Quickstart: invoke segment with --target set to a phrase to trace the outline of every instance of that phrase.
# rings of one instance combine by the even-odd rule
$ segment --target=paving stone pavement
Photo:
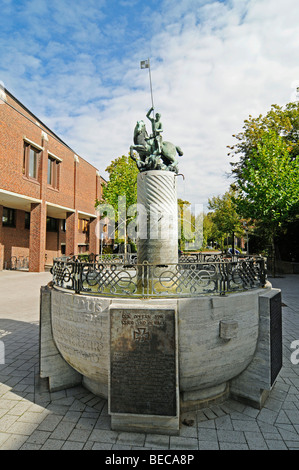
[[[183,415],[181,421],[187,418],[193,422],[192,426],[181,425],[179,436],[171,436],[141,433],[118,432],[111,430],[106,400],[99,398],[80,386],[49,394],[47,380],[39,378],[38,372],[39,356],[38,340],[39,336],[39,296],[40,286],[44,285],[52,278],[49,273],[30,273],[10,271],[2,271],[0,275],[0,345],[4,351],[4,360],[0,361],[0,450],[170,450],[258,450],[299,450],[299,364],[291,363],[299,359],[299,346],[295,349],[291,346],[293,341],[299,340],[299,275],[287,275],[279,278],[269,279],[273,286],[282,288],[283,312],[283,367],[263,410],[257,410],[230,399],[219,405]]]

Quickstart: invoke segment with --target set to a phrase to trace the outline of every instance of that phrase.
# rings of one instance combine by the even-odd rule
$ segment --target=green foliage
[[[179,225],[178,227],[179,239],[178,241],[179,245],[179,249],[184,250],[186,241],[193,241],[193,235],[195,222],[195,218],[190,209],[191,203],[188,201],[178,198],[177,202],[178,206],[178,221]]]
[[[299,103],[288,103],[284,108],[277,105],[272,105],[270,110],[265,116],[261,115],[254,119],[250,114],[249,119],[244,121],[243,131],[233,136],[239,141],[234,145],[229,147],[231,151],[228,155],[234,157],[240,157],[238,162],[231,162],[232,168],[232,172],[235,176],[239,176],[243,168],[247,166],[247,161],[251,159],[253,150],[257,150],[258,144],[262,142],[262,139],[265,134],[271,133],[277,137],[281,137],[285,143],[291,158],[294,159],[299,153]]]
[[[216,240],[221,247],[222,245],[223,235],[218,229],[216,225],[213,220],[213,213],[203,214],[203,247],[210,244],[211,239],[215,242]]]
[[[272,253],[275,253],[275,238],[280,233],[282,228],[293,221],[299,213],[299,102],[289,103],[283,108],[277,105],[272,105],[271,109],[266,115],[248,119],[244,121],[243,131],[234,136],[238,141],[237,145],[232,146],[230,155],[239,157],[239,161],[232,164],[232,174],[235,178],[235,182],[232,186],[236,192],[235,203],[238,211],[244,217],[250,218],[254,221],[256,228],[254,233],[260,240],[264,240],[265,248],[270,242],[272,246]],[[273,262],[273,275],[275,275],[275,267]]]
[[[109,181],[103,188],[103,197],[102,201],[96,200],[95,207],[97,207],[101,204],[105,204],[113,207],[114,212],[112,215],[111,211],[106,211],[104,205],[103,213],[107,215],[111,222],[115,222],[115,231],[112,235],[118,243],[118,236],[122,240],[125,235],[124,229],[132,219],[134,217],[128,217],[127,212],[128,208],[137,203],[137,176],[139,172],[134,161],[128,156],[124,156],[114,159],[106,169],[109,174]]]
[[[239,214],[237,211],[236,205],[234,199],[235,194],[233,189],[231,189],[222,196],[217,196],[209,199],[208,204],[209,209],[213,211],[211,215],[212,222],[215,224],[218,233],[218,237],[223,238],[226,234],[230,234],[234,233],[237,235],[243,233],[242,225]]]
[[[113,160],[106,170],[109,174],[109,180],[106,186],[103,187],[103,201],[108,204],[114,207],[115,211],[117,211],[118,205],[118,200],[119,196],[126,196],[126,206],[129,207],[137,202],[137,180],[138,170],[135,163],[129,156],[123,156]],[[96,201],[96,207],[100,202],[101,201]]]
[[[234,199],[238,210],[242,216],[260,221],[269,228],[272,233],[286,220],[295,215],[298,210],[299,194],[299,159],[291,157],[290,147],[283,137],[279,136],[273,129],[264,133],[248,155],[246,164],[241,168],[236,181],[237,195]]]

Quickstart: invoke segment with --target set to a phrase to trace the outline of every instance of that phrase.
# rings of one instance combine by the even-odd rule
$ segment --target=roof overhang
[[[14,209],[17,209],[30,212],[32,203],[42,203],[41,199],[34,198],[2,189],[0,189],[0,205]],[[46,202],[47,212],[47,216],[59,219],[64,219],[67,217],[67,213],[74,213],[76,209],[48,202]],[[78,217],[82,219],[93,219],[97,218],[97,214],[94,214],[81,211],[78,211]]]
[[[67,215],[67,213],[75,212],[75,209],[63,206],[48,202],[46,202],[47,210],[47,214],[50,218],[51,217],[59,219],[65,219]]]
[[[31,209],[31,203],[39,203],[43,202],[39,199],[34,198],[26,196],[16,193],[2,189],[0,189],[0,205],[6,206],[13,209],[18,209],[26,211],[30,211]]]

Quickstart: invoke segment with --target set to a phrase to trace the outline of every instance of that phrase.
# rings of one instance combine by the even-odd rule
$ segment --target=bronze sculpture
[[[181,149],[170,142],[163,141],[161,134],[163,131],[163,127],[160,119],[161,115],[156,113],[155,118],[149,117],[154,108],[151,108],[146,115],[152,124],[152,134],[149,136],[147,132],[145,124],[143,120],[137,121],[134,131],[134,145],[131,145],[130,150],[130,157],[135,161],[139,171],[158,170],[163,170],[172,171],[178,174],[178,167],[177,154],[182,157],[183,153]],[[139,154],[135,155],[134,150]]]

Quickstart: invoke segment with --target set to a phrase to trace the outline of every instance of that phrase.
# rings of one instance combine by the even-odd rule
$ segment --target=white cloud
[[[32,28],[44,28],[43,42],[35,42],[31,36],[24,44],[21,33],[13,33],[14,39],[6,49],[0,68],[0,78],[11,91],[56,132],[78,153],[96,166],[106,178],[105,169],[112,159],[127,153],[132,142],[135,123],[139,119],[143,119],[151,104],[148,71],[139,69],[139,61],[151,57],[155,109],[161,111],[164,130],[164,138],[183,148],[184,156],[179,159],[179,170],[186,177],[179,179],[179,196],[193,203],[207,203],[208,198],[226,192],[230,182],[226,176],[230,169],[227,145],[233,143],[232,134],[241,131],[244,119],[267,112],[273,103],[282,105],[292,100],[299,80],[299,63],[297,59],[297,39],[299,35],[299,14],[296,0],[260,0],[232,1],[164,0],[159,5],[159,11],[154,12],[145,4],[147,15],[140,11],[140,24],[123,15],[138,11],[141,2],[123,1],[120,16],[112,15],[112,20],[105,23],[96,22],[105,14],[94,0],[89,0],[90,9],[80,16],[85,3],[80,1],[66,19],[66,1],[60,8],[55,1],[56,14],[61,16],[51,36],[44,11],[45,3],[39,3],[39,16],[31,21]],[[63,31],[69,31],[73,20],[74,26],[69,38],[63,41]],[[118,47],[124,55],[117,55]],[[26,78],[29,66],[31,75]]]
[[[293,16],[295,2],[289,1],[282,7],[280,1],[258,1],[247,2],[247,14],[237,8],[238,2],[233,3],[230,8],[225,5],[214,4],[205,6],[196,12],[188,14],[183,21],[177,20],[177,28],[173,23],[153,39],[155,53],[163,59],[162,65],[157,65],[154,75],[158,84],[155,101],[161,110],[164,126],[169,131],[169,140],[175,139],[180,142],[185,151],[180,167],[189,183],[187,193],[192,201],[205,203],[210,196],[223,192],[229,183],[225,176],[230,169],[226,146],[232,142],[231,135],[241,130],[244,121],[248,116],[266,112],[272,103],[285,104],[290,98],[290,83],[299,75],[299,70],[296,59],[296,45],[295,40],[285,43],[282,38],[298,37],[299,27]],[[201,16],[201,23],[196,23],[196,18]]]

